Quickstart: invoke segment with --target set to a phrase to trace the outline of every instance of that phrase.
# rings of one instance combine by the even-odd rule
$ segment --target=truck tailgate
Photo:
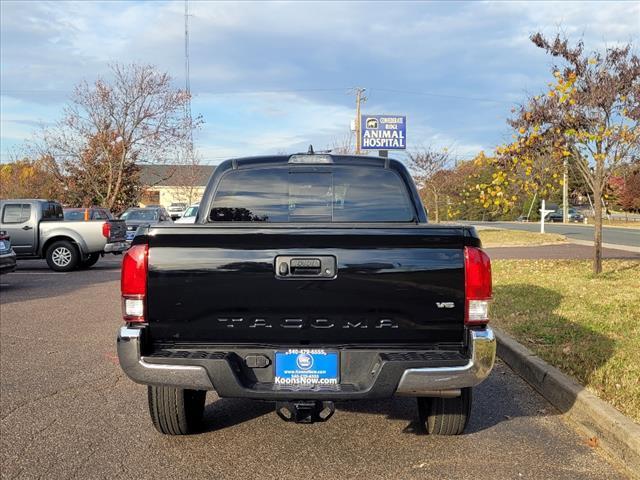
[[[122,242],[126,240],[126,224],[124,220],[110,219],[108,221],[110,225],[110,232],[108,240],[109,243],[118,242]]]
[[[462,344],[464,331],[464,228],[422,226],[395,228],[275,228],[194,226],[188,228],[162,227],[152,228],[149,233],[148,317],[150,338],[155,344],[290,344],[295,345],[334,344]],[[275,260],[279,255],[306,259],[327,256],[335,257],[337,272],[333,279],[277,278]]]

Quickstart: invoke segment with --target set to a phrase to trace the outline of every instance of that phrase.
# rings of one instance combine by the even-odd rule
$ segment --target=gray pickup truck
[[[80,267],[87,268],[95,264],[104,253],[122,253],[128,246],[125,241],[126,226],[122,220],[75,221],[65,221],[62,207],[58,202],[40,199],[13,199],[0,201],[0,230],[4,230],[11,237],[13,249],[18,258],[45,258],[49,267],[55,271],[64,272]]]

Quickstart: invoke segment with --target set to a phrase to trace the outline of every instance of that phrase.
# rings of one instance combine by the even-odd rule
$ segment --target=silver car
[[[11,246],[11,240],[9,235],[4,231],[0,231],[0,274],[8,273],[15,270],[16,266],[16,255]]]
[[[181,217],[174,222],[177,224],[194,224],[195,222],[199,207],[198,202],[189,206]]]
[[[171,203],[167,210],[170,215],[172,220],[176,220],[177,219],[183,215],[187,207],[187,203],[176,202],[175,203]]]
[[[126,241],[130,244],[134,237],[139,226],[144,225],[155,225],[173,223],[173,222],[168,212],[162,207],[130,208],[119,217],[124,220],[126,224]]]

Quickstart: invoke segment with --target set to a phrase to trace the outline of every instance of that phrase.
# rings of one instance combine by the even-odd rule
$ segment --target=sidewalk
[[[603,243],[603,249],[614,249],[623,251],[640,253],[640,246],[623,245],[607,243]],[[572,239],[568,238],[567,240],[571,243],[578,245],[587,246],[593,247],[595,242],[591,241]]]

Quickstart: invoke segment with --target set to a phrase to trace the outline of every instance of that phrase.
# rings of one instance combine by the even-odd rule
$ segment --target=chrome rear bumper
[[[481,330],[469,330],[469,339],[470,359],[466,365],[457,367],[419,368],[405,370],[401,378],[396,391],[396,395],[413,396],[441,396],[435,394],[477,385],[488,376],[494,366],[496,351],[496,340],[492,328],[487,327]]]
[[[202,390],[215,390],[214,381],[219,394],[229,394],[229,396],[271,399],[287,398],[292,396],[307,397],[329,397],[337,399],[382,398],[394,395],[448,397],[460,395],[460,389],[477,385],[488,376],[494,364],[496,352],[496,340],[492,329],[487,327],[476,330],[468,330],[468,343],[469,359],[466,364],[458,366],[409,368],[392,370],[381,367],[377,377],[370,378],[370,384],[361,389],[349,392],[306,392],[293,395],[289,392],[259,390],[241,384],[226,359],[222,358],[214,361],[209,372],[205,366],[168,363],[148,362],[141,354],[141,347],[144,328],[130,328],[125,326],[120,328],[117,343],[118,356],[122,369],[133,381],[143,384]],[[214,370],[213,364],[218,365]]]
[[[128,249],[129,245],[126,241],[123,241],[119,242],[107,243],[104,248],[104,253],[121,253]]]
[[[141,355],[141,341],[143,330],[142,328],[135,329],[121,326],[117,340],[117,349],[119,361],[122,369],[133,381],[144,384],[162,386],[169,386],[188,389],[205,390],[213,390],[213,386],[205,369],[201,366],[195,366],[146,363]]]

